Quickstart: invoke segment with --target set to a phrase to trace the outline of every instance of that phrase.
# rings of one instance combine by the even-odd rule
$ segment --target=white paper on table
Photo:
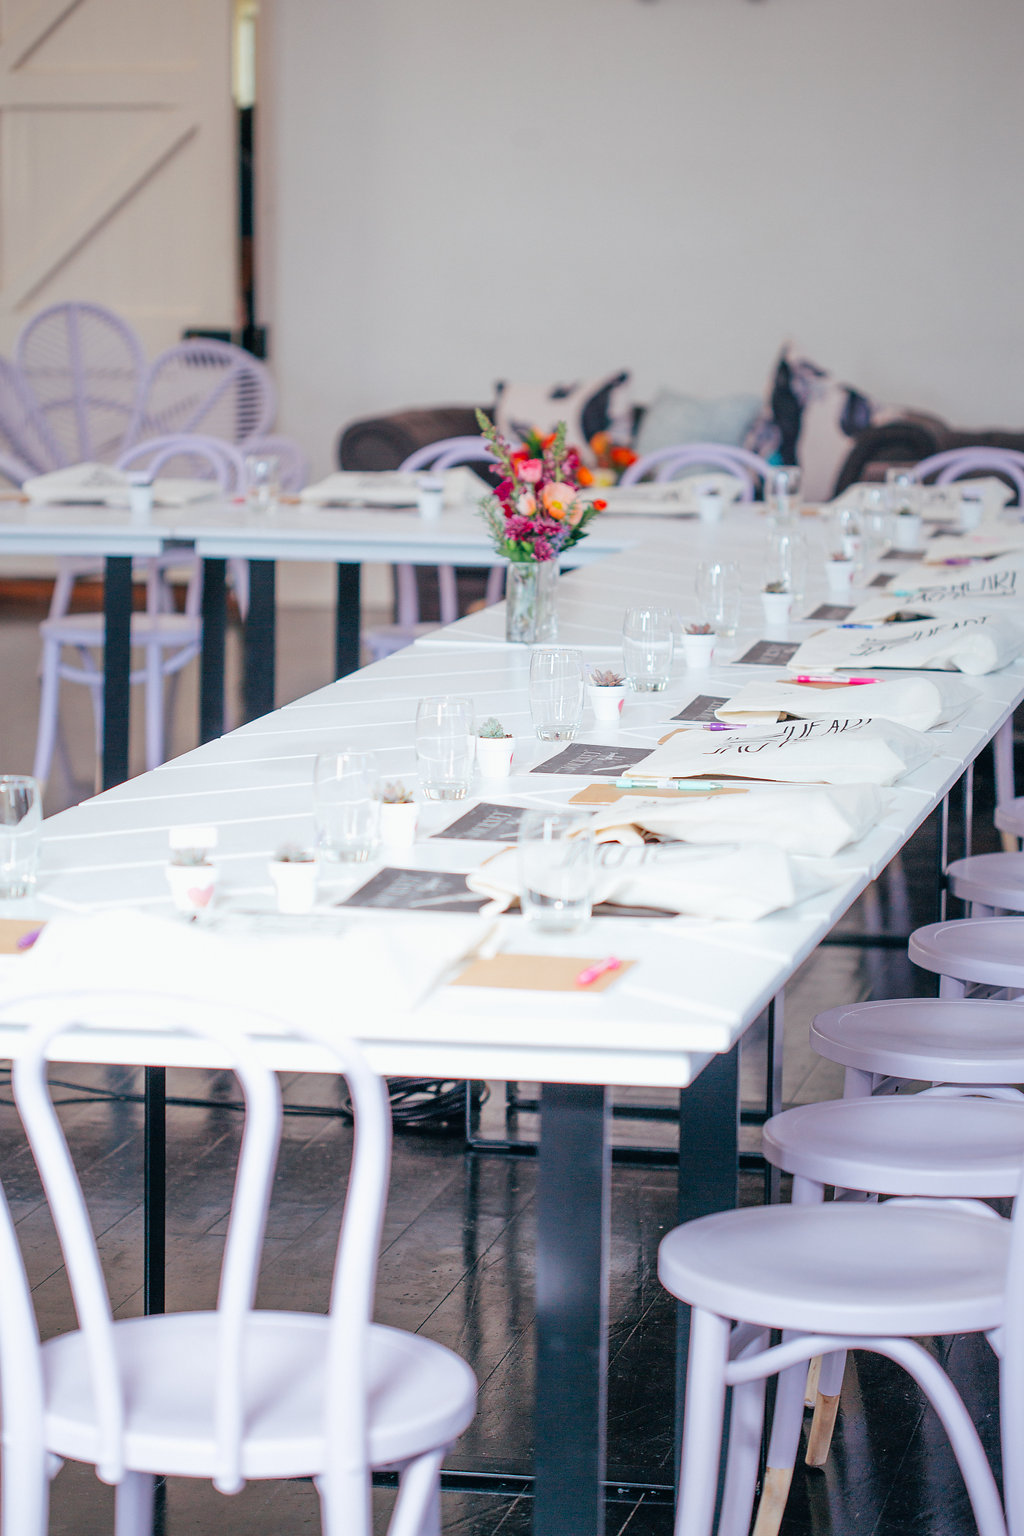
[[[926,518],[954,523],[959,519],[961,496],[965,495],[982,503],[982,520],[987,523],[995,520],[1014,494],[1013,488],[997,476],[981,476],[942,485],[927,485],[920,487],[922,513]],[[868,503],[868,499],[884,489],[877,483],[859,483],[849,486],[827,506],[826,511],[848,506],[862,511]]]
[[[697,775],[742,777],[792,783],[860,784],[889,785],[930,759],[933,750],[925,734],[887,720],[826,718],[785,723],[762,730],[753,728],[718,734],[698,732],[678,732],[630,770],[631,774],[667,778],[687,778]]]
[[[889,668],[948,670],[978,676],[1000,669],[1024,651],[1024,622],[1008,614],[958,613],[955,618],[943,617],[917,622],[884,624],[868,629],[832,628],[805,640],[787,665],[794,673],[809,673],[849,667],[859,671]]]
[[[1000,559],[967,566],[904,570],[882,594],[867,598],[848,614],[848,622],[876,621],[887,618],[893,612],[907,609],[923,603],[960,602],[989,607],[996,613],[1007,598],[1020,600],[1024,593],[1024,550],[1017,554]]]
[[[844,785],[770,785],[749,788],[744,794],[694,798],[680,796],[679,802],[625,797],[593,818],[591,825],[600,842],[611,838],[640,843],[639,829],[668,838],[676,838],[692,844],[764,842],[790,853],[829,858],[867,834],[880,821],[887,800],[876,785],[859,783]]]
[[[987,524],[979,529],[954,536],[942,535],[928,541],[924,548],[922,566],[925,571],[933,564],[943,564],[949,560],[987,559],[1024,549],[1024,525],[1007,523],[994,526]]]
[[[84,504],[129,507],[131,478],[128,473],[102,463],[83,463],[33,477],[23,483],[22,490],[34,504]],[[153,483],[153,500],[156,505],[181,506],[223,495],[217,481],[188,478],[158,478]]]
[[[407,508],[416,505],[419,486],[422,476],[431,473],[425,470],[421,473],[396,471],[363,472],[337,471],[316,484],[306,487],[300,494],[300,500],[308,504],[322,506],[361,506]],[[444,483],[444,503],[445,507],[473,506],[495,489],[465,465],[441,472]]]
[[[601,488],[586,492],[589,498],[599,498],[606,502],[607,511],[614,514],[665,515],[698,512],[698,496],[709,490],[718,490],[725,506],[734,503],[742,493],[742,482],[736,477],[727,473],[695,471],[678,480]]]
[[[843,705],[861,717],[894,721],[919,731],[926,731],[937,725],[959,718],[976,697],[970,686],[953,678],[910,677],[856,686],[855,692],[843,701]],[[781,716],[803,719],[834,717],[840,712],[839,690],[818,688],[786,682],[755,681],[746,685],[715,711],[717,718],[724,723],[764,724]]]
[[[660,908],[691,916],[740,921],[755,921],[836,884],[845,874],[829,867],[825,861],[796,859],[769,843],[753,841],[741,846],[715,845],[699,848],[677,845],[617,848],[605,843],[601,848],[613,864],[598,866],[594,896],[595,903],[608,901],[626,906]],[[519,895],[518,849],[506,849],[466,877],[470,888],[506,907]]]
[[[76,988],[148,993],[156,989],[173,993],[175,985],[229,1009],[241,1005],[265,1016],[268,1031],[292,1020],[299,1031],[329,1036],[358,1035],[362,1017],[412,1008],[466,956],[472,952],[491,928],[479,917],[426,919],[389,913],[386,920],[356,920],[329,937],[275,934],[269,942],[265,932],[226,933],[129,909],[114,910],[51,919],[30,951],[0,972],[0,1002],[5,1008],[36,989],[55,990],[56,968]],[[143,1011],[130,1008],[125,1015],[125,1028],[150,1027]]]

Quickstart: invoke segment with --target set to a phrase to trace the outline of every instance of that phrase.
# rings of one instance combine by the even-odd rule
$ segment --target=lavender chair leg
[[[684,1420],[679,1490],[674,1536],[711,1536],[717,1490],[725,1401],[725,1372],[728,1359],[730,1326],[727,1319],[694,1307],[691,1316],[689,1353]]]
[[[717,1536],[748,1536],[759,1464],[765,1405],[765,1379],[761,1378],[735,1387],[732,1391],[726,1471],[723,1499]],[[767,1346],[769,1334],[763,1331],[758,1333],[741,1349],[733,1351],[733,1359],[743,1358],[749,1353],[757,1353]],[[732,1334],[734,1340],[739,1329]]]
[[[152,1531],[155,1479],[152,1475],[129,1471],[117,1487],[115,1501],[115,1536],[149,1536]]]

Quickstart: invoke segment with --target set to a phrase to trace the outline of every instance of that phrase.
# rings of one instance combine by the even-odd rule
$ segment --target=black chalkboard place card
[[[520,822],[524,813],[523,808],[482,802],[442,831],[432,835],[436,839],[461,839],[513,843],[517,841]]]
[[[735,663],[741,665],[761,665],[777,667],[787,665],[799,648],[799,642],[778,642],[759,640]]]
[[[807,620],[813,620],[831,622],[841,622],[846,619],[853,610],[851,606],[846,606],[824,603],[818,606],[814,611],[806,616]]]
[[[464,873],[440,872],[385,867],[345,900],[336,903],[340,907],[365,907],[381,909],[472,913],[478,911],[491,899],[469,890]]]
[[[893,574],[882,573],[878,573],[867,585],[872,588],[888,588],[894,579]]]
[[[650,755],[651,748],[610,747],[605,745],[581,743],[577,742],[532,769],[531,773],[589,776],[609,776],[616,777],[634,767],[636,763]]]
[[[672,717],[674,720],[706,723],[714,723],[718,720],[715,711],[727,703],[727,698],[698,695],[686,705],[681,712]]]
[[[923,560],[925,554],[925,550],[914,550],[906,551],[893,549],[882,557],[886,561],[906,562]]]

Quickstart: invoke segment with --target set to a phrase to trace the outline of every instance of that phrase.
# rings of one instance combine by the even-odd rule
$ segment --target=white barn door
[[[59,300],[80,299],[108,305],[136,326],[150,354],[177,339],[185,325],[228,327],[236,323],[237,191],[231,72],[232,0],[0,0],[0,352],[9,353],[21,325],[37,311]]]

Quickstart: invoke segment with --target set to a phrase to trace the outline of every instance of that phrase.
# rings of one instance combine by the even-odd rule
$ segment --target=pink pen
[[[827,676],[817,677],[809,675],[799,674],[795,680],[798,684],[811,684],[822,683],[836,685],[858,686],[877,683],[879,679],[872,677],[845,677]]]
[[[583,969],[576,977],[576,984],[580,986],[588,986],[592,984],[605,974],[616,971],[622,967],[622,961],[614,956],[610,956]]]

